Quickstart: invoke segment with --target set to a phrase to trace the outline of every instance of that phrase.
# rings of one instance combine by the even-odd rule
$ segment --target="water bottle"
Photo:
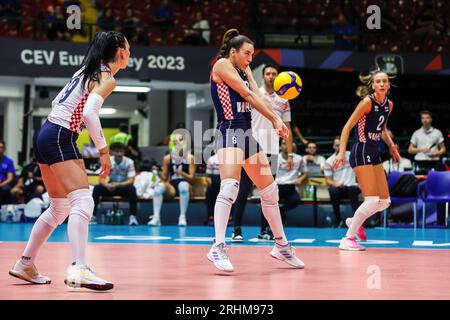
[[[154,166],[152,169],[152,175],[151,179],[152,183],[152,186],[155,186],[157,181],[158,173],[157,168]]]
[[[122,210],[120,209],[119,209],[115,212],[114,219],[114,224],[117,225],[123,225],[124,223],[124,214]]]
[[[111,225],[113,221],[113,214],[112,210],[109,209],[106,214],[105,224],[107,225]]]

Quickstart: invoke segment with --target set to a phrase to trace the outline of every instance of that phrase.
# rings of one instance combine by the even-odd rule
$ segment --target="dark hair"
[[[125,123],[121,123],[119,126],[119,131],[126,133],[128,133],[128,125]]]
[[[241,48],[244,43],[248,43],[252,45],[254,45],[253,41],[252,41],[247,37],[243,35],[240,35],[238,30],[236,29],[230,29],[225,32],[225,33],[223,37],[222,42],[219,53],[219,58],[228,58],[231,48],[236,48],[234,49],[239,50]]]
[[[124,151],[126,150],[126,146],[122,143],[116,142],[110,145],[110,150],[113,151]]]
[[[266,65],[265,65],[263,69],[262,70],[262,74],[264,75],[266,69],[271,68],[275,69],[277,72],[278,74],[279,72],[279,67],[276,65],[270,63]]]
[[[104,63],[114,61],[118,48],[126,48],[126,38],[122,33],[114,31],[109,31],[107,32],[98,32],[89,46],[85,57],[81,65],[84,69],[81,73],[84,77],[82,84],[84,88],[86,81],[91,80],[100,81],[98,75],[101,71],[101,64]]]
[[[333,144],[335,140],[340,140],[340,136],[335,136],[333,139]]]
[[[432,119],[432,113],[430,111],[426,110],[420,112],[420,116],[427,115],[429,115]]]
[[[0,140],[0,144],[2,144],[5,148],[6,146],[6,144],[4,140]]]
[[[310,144],[314,144],[317,148],[317,144],[314,142],[310,141],[306,144],[306,148],[308,148]]]

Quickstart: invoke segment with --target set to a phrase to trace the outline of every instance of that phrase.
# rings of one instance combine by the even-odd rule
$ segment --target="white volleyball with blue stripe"
[[[296,98],[300,93],[302,89],[302,81],[299,75],[294,72],[290,71],[285,71],[287,72],[282,72],[275,78],[274,83],[274,89],[277,95],[283,98],[288,100]]]

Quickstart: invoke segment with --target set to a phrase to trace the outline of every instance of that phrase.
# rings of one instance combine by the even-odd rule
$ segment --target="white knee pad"
[[[274,182],[265,188],[261,190],[260,189],[261,204],[263,207],[266,206],[278,206],[279,198],[279,193],[278,186],[275,181]]]
[[[184,194],[189,193],[189,188],[190,186],[188,182],[184,181],[183,181],[178,184],[178,190],[181,196],[181,194]]]
[[[223,203],[231,206],[235,201],[237,197],[239,190],[239,181],[235,179],[232,178],[222,179],[219,193],[217,197],[217,201],[219,201]]]
[[[67,196],[71,206],[70,211],[70,215],[76,214],[81,216],[88,221],[90,221],[92,217],[95,204],[90,192],[89,189],[80,189],[71,192]]]
[[[65,219],[66,219],[70,212],[70,203],[67,198],[50,198],[50,207],[45,210],[40,217],[46,223],[54,228],[63,223]]]
[[[166,185],[165,187],[164,183],[160,183],[155,186],[155,190],[154,195],[157,196],[161,196],[165,193],[166,189]]]
[[[364,202],[361,204],[357,211],[359,211],[367,218],[368,218],[376,212],[378,211],[380,200],[378,196],[368,196],[364,198]],[[361,209],[360,211],[359,209],[360,207]]]
[[[391,200],[389,196],[388,198],[384,199],[380,199],[378,204],[377,211],[377,212],[382,211],[386,209],[390,206],[391,202]]]

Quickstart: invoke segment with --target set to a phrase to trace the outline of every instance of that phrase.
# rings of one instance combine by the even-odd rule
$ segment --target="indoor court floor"
[[[340,251],[337,247],[340,239],[345,233],[345,229],[317,228],[286,228],[286,236],[295,244],[297,255],[307,264],[304,270],[294,269],[270,256],[272,242],[257,240],[258,227],[243,227],[244,243],[236,244],[228,240],[230,257],[236,272],[228,273],[219,271],[205,258],[212,242],[213,228],[206,226],[190,226],[186,227],[168,226],[157,227],[139,226],[135,227],[121,226],[91,225],[88,252],[89,265],[101,276],[116,284],[113,290],[106,292],[97,292],[81,289],[70,289],[63,283],[66,269],[71,262],[71,250],[67,241],[66,224],[59,227],[43,247],[36,262],[39,271],[52,279],[51,285],[31,285],[8,275],[8,270],[22,253],[33,225],[29,223],[6,224],[0,223],[0,299],[46,299],[69,300],[83,299],[182,300],[248,300],[353,299],[450,299],[450,229],[418,229],[376,228],[366,229],[370,241],[361,243],[368,249],[363,252]],[[229,227],[228,236],[232,233]]]

